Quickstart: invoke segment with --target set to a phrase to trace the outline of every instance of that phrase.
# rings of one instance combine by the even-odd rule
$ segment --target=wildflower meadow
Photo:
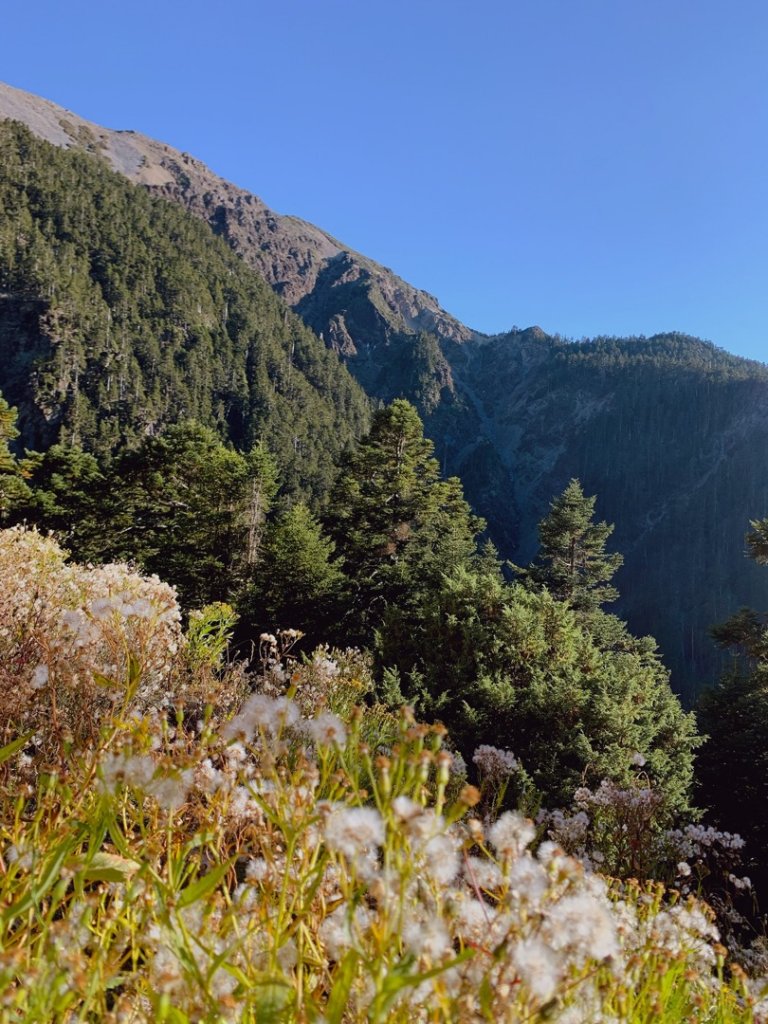
[[[631,838],[611,856],[595,857],[596,837],[622,814],[642,831],[652,796],[611,794],[608,787],[579,791],[573,808],[548,817],[509,808],[505,783],[520,769],[514,753],[485,746],[475,754],[481,784],[472,786],[442,727],[421,725],[407,707],[395,712],[375,703],[367,660],[356,651],[321,649],[301,659],[290,654],[296,633],[265,634],[250,670],[226,655],[232,612],[221,604],[192,616],[185,629],[172,588],[116,564],[97,568],[70,564],[53,539],[22,528],[0,531],[0,565],[5,591],[0,614],[0,1023],[33,1022],[323,1024],[438,1022],[740,1022],[768,1020],[758,957],[751,972],[721,942],[721,927],[694,883],[702,847],[739,845],[694,829],[667,838],[675,868],[667,882],[644,880]]]

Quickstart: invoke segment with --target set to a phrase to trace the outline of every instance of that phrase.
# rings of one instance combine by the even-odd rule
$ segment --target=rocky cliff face
[[[547,336],[539,327],[488,338],[464,326],[441,309],[436,300],[308,222],[274,213],[257,197],[225,181],[190,156],[139,134],[102,129],[47,101],[0,84],[0,118],[18,119],[55,145],[81,148],[143,187],[182,206],[210,224],[345,361],[370,396],[385,402],[403,394],[418,404],[445,472],[458,474],[475,509],[488,519],[492,535],[504,553],[520,563],[532,557],[536,546],[536,524],[571,477],[580,476],[588,493],[598,493],[598,514],[617,525],[614,544],[627,558],[618,582],[623,595],[619,609],[635,631],[657,635],[677,688],[690,693],[717,672],[717,660],[706,629],[743,603],[768,608],[768,575],[743,557],[743,538],[749,519],[768,515],[768,370],[679,334],[632,340],[601,339],[576,346]]]

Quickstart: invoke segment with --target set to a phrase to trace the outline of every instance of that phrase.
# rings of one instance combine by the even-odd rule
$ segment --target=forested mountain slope
[[[617,526],[610,545],[626,556],[616,580],[621,596],[617,609],[637,633],[648,632],[657,638],[679,688],[687,692],[710,681],[717,664],[707,629],[742,604],[768,609],[768,583],[764,573],[744,556],[744,535],[750,520],[768,512],[768,368],[730,355],[707,343],[678,334],[659,335],[649,339],[600,339],[575,345],[528,331],[465,347],[455,373],[481,410],[494,446],[509,468],[509,493],[521,515],[504,546],[518,563],[525,563],[536,553],[536,525],[552,499],[574,475],[581,479],[587,493],[598,493],[597,514]],[[476,501],[483,481],[467,473],[465,483],[470,500]],[[492,519],[500,536],[505,529],[503,502]],[[465,447],[454,459],[470,466],[477,454]]]
[[[351,337],[346,323],[350,318],[352,334],[356,333],[355,316],[348,311],[349,285],[369,298],[371,307],[378,315],[379,342],[384,342],[393,331],[437,330],[441,336],[464,340],[474,333],[443,311],[435,298],[412,286],[372,260],[349,249],[320,228],[299,219],[273,212],[256,196],[220,178],[196,158],[133,131],[117,131],[100,127],[49,101],[0,83],[0,118],[25,122],[36,135],[58,146],[84,150],[133,181],[166,198],[173,199],[209,223],[292,306],[302,305],[314,329],[326,332],[326,341],[334,347],[345,348],[370,344],[371,322],[367,324],[366,336]]]
[[[271,212],[260,199],[222,180],[197,160],[143,136],[100,128],[49,102],[0,85],[0,117],[23,120],[34,133],[58,145],[87,152],[91,165],[106,164],[156,195],[174,201],[207,222],[340,356],[371,398],[386,401],[403,394],[418,405],[444,471],[458,474],[476,511],[486,517],[502,552],[520,564],[535,550],[535,525],[571,477],[580,476],[588,493],[598,493],[598,515],[616,523],[615,545],[627,558],[617,580],[622,596],[617,610],[628,617],[633,632],[649,631],[658,637],[678,689],[689,693],[717,673],[716,655],[706,630],[741,604],[768,607],[768,582],[743,555],[743,537],[750,519],[768,515],[768,371],[762,365],[733,357],[705,342],[680,335],[659,335],[650,339],[598,339],[573,345],[536,328],[488,338],[456,322],[427,294],[308,223]],[[194,396],[175,399],[176,409],[203,408],[204,416],[240,441],[274,421],[282,457],[301,473],[303,444],[291,439],[284,415],[297,404],[282,404],[282,417],[243,401],[242,364],[246,352],[230,342],[215,346],[216,360],[183,343],[184,322],[196,305],[180,292],[169,336],[181,346],[173,360],[176,377],[193,382]],[[55,380],[58,396],[73,374],[29,374],[29,339],[0,383],[21,406],[24,434],[40,445],[49,437],[45,396]],[[78,370],[75,404],[71,386],[63,422],[95,423],[95,411],[105,401],[104,427],[77,427],[98,444],[111,444],[120,421],[114,394],[115,372],[97,385]],[[303,349],[322,365],[322,388],[344,420],[338,448],[363,415],[357,394],[334,362],[323,362],[305,332]],[[23,322],[23,337],[50,334],[51,313],[9,295],[3,302],[2,346]],[[287,335],[302,330],[279,303],[267,316],[283,346],[266,375],[276,396],[284,397]],[[310,437],[313,414],[308,408],[295,434]],[[220,373],[204,369],[224,358],[226,387]],[[75,274],[66,290],[90,288]],[[67,323],[58,312],[55,331]]]
[[[318,496],[329,487],[339,455],[368,422],[369,402],[339,361],[256,275],[197,219],[135,187],[84,153],[59,149],[37,139],[22,125],[2,122],[0,134],[0,391],[19,408],[19,424],[25,444],[42,449],[57,440],[77,443],[102,454],[181,419],[197,419],[246,449],[264,437],[276,455],[289,491]]]

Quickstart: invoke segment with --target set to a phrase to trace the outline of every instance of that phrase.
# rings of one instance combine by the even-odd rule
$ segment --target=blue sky
[[[489,332],[534,324],[570,337],[679,330],[710,339],[733,352],[768,360],[768,3],[695,0],[400,0],[233,0],[116,4],[31,2],[6,5],[0,36],[0,79],[48,98],[108,127],[137,129],[191,152],[280,211],[305,217],[439,297],[444,307],[475,328]]]

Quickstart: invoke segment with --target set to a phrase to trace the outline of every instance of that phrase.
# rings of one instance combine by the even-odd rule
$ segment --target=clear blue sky
[[[570,337],[679,330],[705,337],[732,351],[768,361],[768,4],[761,0],[347,0],[240,0],[112,3],[32,1],[5,5],[0,32],[0,79],[48,98],[108,127],[137,129],[191,152],[280,211],[305,217],[439,297],[444,307],[472,326],[488,332],[535,324]]]

